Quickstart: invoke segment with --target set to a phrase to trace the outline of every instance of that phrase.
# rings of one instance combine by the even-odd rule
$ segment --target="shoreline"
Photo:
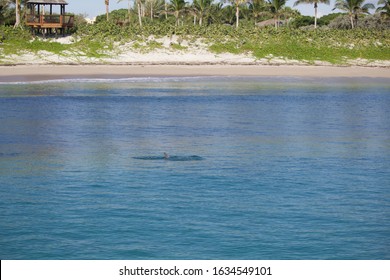
[[[44,81],[62,79],[85,79],[89,78],[104,79],[112,79],[144,77],[209,77],[213,76],[220,77],[238,76],[247,77],[291,77],[336,78],[360,77],[371,78],[390,78],[390,68],[384,67],[340,66],[314,66],[292,65],[282,65],[276,66],[272,65],[218,64],[142,64],[128,65],[98,64],[92,65],[88,64],[72,65],[33,65],[0,66],[0,82],[4,83],[11,82],[23,82]]]

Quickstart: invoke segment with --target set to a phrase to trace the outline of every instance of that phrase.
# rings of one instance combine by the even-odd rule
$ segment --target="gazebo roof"
[[[64,0],[31,0],[26,3],[31,4],[44,4],[61,5],[68,5],[68,3]]]

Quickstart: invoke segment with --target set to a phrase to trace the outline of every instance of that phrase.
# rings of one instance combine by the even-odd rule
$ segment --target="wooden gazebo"
[[[29,12],[26,18],[26,25],[31,27],[34,33],[37,31],[42,31],[43,36],[44,34],[54,29],[58,35],[58,29],[61,34],[65,34],[65,30],[73,27],[74,21],[74,15],[66,15],[65,10],[65,6],[69,4],[64,0],[31,0],[27,2],[27,7]],[[59,5],[59,13],[53,13],[53,7],[58,9]],[[49,10],[48,12],[44,9],[48,6]]]

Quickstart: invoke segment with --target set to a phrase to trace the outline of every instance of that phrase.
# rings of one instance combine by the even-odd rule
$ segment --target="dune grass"
[[[66,45],[55,42],[32,39],[31,35],[27,30],[15,29],[8,27],[0,27],[0,57],[27,52],[37,53],[43,51],[65,56],[70,54],[75,55],[80,55],[93,58],[106,58],[110,52],[120,53],[122,44],[132,41],[134,49],[141,52],[149,52],[163,47],[163,45],[154,40],[147,40],[151,36],[155,38],[175,35],[186,40],[191,43],[196,39],[201,39],[209,46],[209,50],[215,53],[251,54],[258,59],[266,59],[272,57],[278,57],[291,60],[297,60],[312,63],[316,61],[323,61],[335,64],[342,64],[346,61],[358,59],[377,60],[390,60],[390,30],[370,30],[366,29],[344,30],[329,29],[305,30],[282,28],[277,30],[272,27],[263,29],[259,29],[249,25],[243,26],[238,30],[230,26],[220,25],[212,25],[205,27],[187,25],[178,27],[162,23],[147,25],[141,29],[136,26],[121,27],[109,22],[103,22],[98,24],[81,26],[74,35],[76,39],[74,43]],[[169,48],[173,51],[184,51],[188,48],[175,43]]]

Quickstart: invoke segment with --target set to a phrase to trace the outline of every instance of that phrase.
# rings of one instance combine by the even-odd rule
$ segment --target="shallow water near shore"
[[[26,83],[2,83],[0,88],[0,259],[390,259],[390,79],[336,78],[243,78],[221,77],[167,78],[155,78],[62,80]],[[165,160],[164,151],[174,160]]]

